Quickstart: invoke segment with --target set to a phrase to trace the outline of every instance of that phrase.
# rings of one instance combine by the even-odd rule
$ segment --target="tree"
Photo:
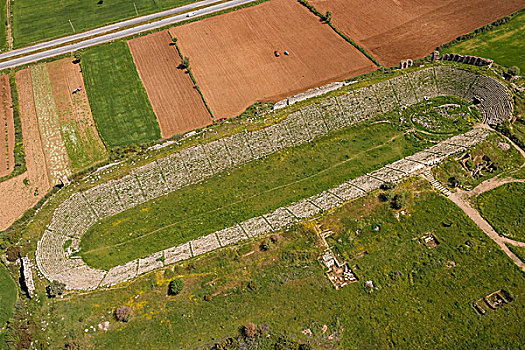
[[[58,296],[58,295],[62,295],[64,291],[66,286],[64,283],[56,281],[52,281],[46,288],[46,293],[47,291],[48,296],[52,298]]]
[[[181,66],[186,69],[189,69],[190,64],[189,57],[185,56],[182,59]]]
[[[9,246],[7,249],[7,260],[11,262],[13,262],[19,259],[20,257],[20,247],[13,246]]]
[[[115,317],[118,321],[123,322],[127,322],[129,319],[132,313],[132,311],[130,307],[128,306],[124,306],[117,308],[115,312]]]
[[[396,186],[396,184],[392,182],[385,182],[380,185],[380,189],[385,190],[390,190],[395,188]]]
[[[381,202],[387,202],[391,200],[392,196],[391,194],[387,192],[382,192],[384,193],[380,193],[378,197]]]
[[[170,282],[168,288],[168,294],[171,295],[177,295],[182,291],[184,287],[184,283],[182,279],[181,278],[177,278],[171,281]]]
[[[269,250],[271,245],[271,241],[267,239],[265,239],[260,245],[260,249],[263,251],[267,251]]]
[[[175,43],[178,41],[178,38],[174,37],[172,37],[172,42]]]
[[[394,209],[400,209],[406,205],[406,201],[405,196],[403,193],[399,193],[394,196],[391,203],[391,207]]]
[[[324,17],[324,21],[328,23],[330,23],[332,18],[332,13],[329,11],[327,11]]]
[[[511,76],[519,76],[520,74],[520,68],[516,66],[513,66],[508,69],[508,74]]]

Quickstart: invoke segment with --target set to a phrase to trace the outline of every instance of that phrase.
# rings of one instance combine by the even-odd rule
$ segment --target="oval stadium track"
[[[482,141],[491,133],[481,127],[457,136],[363,176],[346,182],[335,188],[276,210],[269,214],[254,218],[188,242],[112,268],[108,271],[91,268],[81,258],[71,258],[78,249],[82,236],[96,222],[183,187],[203,181],[213,175],[286,148],[295,146],[331,132],[360,122],[395,108],[413,104],[433,97],[450,95],[475,100],[485,123],[496,124],[508,119],[512,114],[511,96],[503,85],[494,79],[447,66],[436,66],[396,77],[325,100],[322,104],[311,104],[291,114],[280,123],[256,131],[236,134],[213,142],[188,148],[133,170],[130,174],[72,195],[57,208],[37,247],[36,260],[39,269],[47,279],[65,283],[68,289],[84,290],[113,285],[154,269],[202,254],[224,246],[268,232],[279,230],[291,224],[335,207],[375,189],[385,182],[396,182],[437,163],[454,153],[464,150]],[[69,239],[73,243],[65,250],[64,245]]]

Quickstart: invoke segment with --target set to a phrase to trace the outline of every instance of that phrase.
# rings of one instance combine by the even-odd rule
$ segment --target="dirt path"
[[[520,247],[525,247],[525,243],[514,241],[499,235],[490,225],[469,202],[468,197],[465,192],[461,191],[452,194],[449,198],[453,202],[467,214],[477,226],[485,232],[514,262],[521,270],[525,272],[525,263],[520,260],[505,244],[511,244]]]
[[[525,247],[525,242],[516,241],[499,235],[493,228],[480,214],[471,204],[470,199],[478,196],[483,193],[501,186],[508,183],[521,182],[521,183],[525,182],[525,179],[517,179],[510,177],[501,178],[497,176],[484,181],[470,191],[465,191],[459,190],[447,197],[452,201],[470,217],[474,223],[490,237],[514,262],[518,266],[525,272],[525,263],[518,258],[514,253],[510,251],[506,244],[509,244],[518,247]],[[523,157],[525,160],[525,152],[508,138],[502,135]],[[477,127],[493,130],[490,126],[482,124],[484,125],[477,125]],[[520,169],[525,166],[525,162],[518,168]]]
[[[525,182],[525,179],[516,179],[511,177],[507,177],[503,178],[494,177],[483,182],[477,186],[473,189],[465,193],[470,197],[476,197],[483,193],[494,189],[508,183],[520,182],[521,183]]]

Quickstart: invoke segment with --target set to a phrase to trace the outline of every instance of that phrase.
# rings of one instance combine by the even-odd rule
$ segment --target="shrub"
[[[274,234],[270,236],[270,239],[272,243],[278,243],[280,241],[281,237],[279,234]]]
[[[20,247],[14,246],[9,246],[7,249],[7,260],[11,262],[13,262],[19,259],[20,257]]]
[[[181,64],[183,68],[188,69],[189,69],[190,64],[189,57],[185,56],[182,59]]]
[[[210,301],[212,300],[212,296],[211,294],[208,294],[204,295],[204,300],[206,301]]]
[[[46,288],[47,295],[52,298],[63,294],[64,291],[66,286],[64,283],[56,281],[52,281]]]
[[[131,316],[132,312],[131,308],[128,306],[124,306],[117,308],[115,312],[115,317],[117,320],[118,321],[123,322],[127,322]]]
[[[332,13],[329,11],[328,10],[324,16],[324,21],[328,23],[331,22],[332,17]]]
[[[520,74],[520,68],[516,66],[513,66],[508,69],[508,74],[512,76],[519,76]]]
[[[378,197],[381,202],[387,202],[391,200],[392,199],[392,195],[389,193],[383,192],[385,193],[380,193]]]
[[[271,241],[266,239],[260,244],[260,249],[263,251],[268,251],[270,249]]]
[[[391,202],[391,207],[394,209],[400,209],[406,205],[406,202],[405,195],[402,193],[398,194],[396,194],[393,198]]]
[[[243,326],[243,333],[245,337],[250,338],[257,336],[257,328],[255,324],[250,322]]]
[[[391,182],[385,182],[380,185],[380,189],[385,190],[391,190],[395,188],[396,187],[395,183]]]
[[[253,290],[257,290],[257,284],[256,282],[252,280],[252,282],[251,280],[248,284],[248,287],[249,289],[255,291]]]
[[[182,279],[181,278],[177,278],[169,282],[168,293],[170,295],[177,295],[182,291],[184,287],[184,283]]]

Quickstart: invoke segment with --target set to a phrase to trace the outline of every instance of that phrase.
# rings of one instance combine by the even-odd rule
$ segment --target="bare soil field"
[[[179,68],[181,61],[175,46],[170,45],[172,41],[167,30],[127,41],[140,77],[143,83],[160,126],[162,137],[166,138],[211,124],[212,119],[190,77],[184,70]]]
[[[61,126],[58,119],[58,113],[55,101],[54,102],[53,91],[49,75],[45,65],[42,64],[31,67],[31,80],[33,87],[33,94],[35,109],[37,114],[40,133],[50,180],[54,184],[59,184],[63,177],[67,177],[71,175],[71,169],[68,154],[63,137],[62,138]]]
[[[15,136],[15,131],[12,105],[11,92],[8,75],[1,75],[0,78],[0,177],[8,175],[13,171],[15,159],[14,158]]]
[[[450,41],[459,36],[507,15],[522,8],[525,3],[521,0],[475,0],[469,1],[447,0],[381,0],[377,1],[359,0],[350,1],[346,0],[309,0],[321,12],[332,11],[332,22],[343,32],[362,46],[380,61],[385,66],[397,65],[402,59],[423,57],[433,51],[437,46]]]
[[[51,187],[48,175],[45,157],[41,140],[37,117],[33,96],[33,86],[31,80],[31,73],[29,69],[25,69],[17,72],[16,76],[20,103],[20,110],[27,172],[0,183],[0,192],[2,195],[0,198],[0,230],[4,230],[20,217],[48,192]]]
[[[72,166],[73,171],[81,170],[104,158],[107,153],[96,128],[89,104],[87,94],[85,90],[83,78],[78,64],[73,64],[71,57],[60,60],[48,63],[46,67],[48,71],[59,121],[61,126],[62,134]]]
[[[215,118],[237,116],[250,105],[258,101],[276,101],[290,95],[315,87],[375,70],[376,66],[361,53],[335,33],[329,26],[323,23],[295,0],[274,0],[259,5],[170,29],[172,36],[177,38],[182,54],[189,57],[193,73]],[[274,51],[278,51],[281,57],[275,57]],[[284,55],[284,51],[288,51],[290,55]]]

